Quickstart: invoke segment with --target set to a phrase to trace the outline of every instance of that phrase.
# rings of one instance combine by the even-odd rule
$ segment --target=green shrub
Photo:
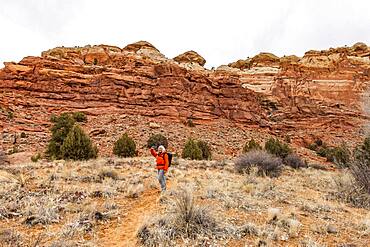
[[[50,119],[53,124],[52,128],[51,129],[52,135],[47,148],[46,155],[52,158],[53,159],[62,159],[63,157],[62,158],[61,148],[65,139],[75,123],[75,119],[68,113],[63,113],[59,116],[57,116],[53,114]]]
[[[340,146],[336,147],[328,147],[325,143],[321,143],[321,145],[316,144],[318,143],[314,143],[310,145],[316,145],[316,149],[314,151],[320,156],[325,158],[329,162],[334,162],[337,166],[342,167],[347,167],[350,161],[351,153],[347,146],[343,142]]]
[[[335,147],[332,150],[330,154],[332,155],[334,163],[339,167],[344,168],[344,167],[348,167],[350,162],[351,157],[351,153],[345,143],[342,143],[341,146]]]
[[[13,154],[21,152],[20,151],[18,147],[19,146],[13,145],[12,149],[8,152],[8,155],[12,155]]]
[[[126,133],[124,134],[123,134],[121,138],[120,138],[116,141],[113,149],[113,153],[118,156],[121,157],[134,157],[136,154],[136,145],[133,139],[129,137],[127,133]]]
[[[85,113],[81,112],[74,112],[73,111],[72,116],[75,120],[77,122],[87,122],[87,118]]]
[[[147,146],[148,148],[153,147],[157,148],[158,146],[163,145],[166,149],[168,146],[168,141],[166,137],[161,134],[155,134],[150,137],[147,142]]]
[[[212,155],[211,152],[211,150],[207,142],[200,140],[196,142],[196,143],[201,151],[202,153],[202,159],[205,160],[210,160]]]
[[[34,162],[38,162],[38,161],[41,157],[41,155],[42,154],[38,153],[36,154],[31,157],[31,161]]]
[[[322,147],[317,148],[316,152],[319,156],[327,158],[328,161],[334,161],[330,159],[332,159],[332,153],[331,155],[332,150],[325,145],[326,146],[320,146]]]
[[[246,143],[243,149],[243,153],[246,153],[253,150],[261,150],[262,148],[260,144],[253,139],[249,140],[251,141],[246,142]]]
[[[198,143],[194,140],[190,138],[186,142],[182,152],[182,157],[186,159],[186,158],[194,160],[201,160],[202,158],[202,151],[197,144]]]
[[[364,141],[361,145],[357,146],[354,152],[354,155],[356,159],[362,159],[369,160],[370,162],[370,137],[366,137]]]
[[[86,160],[97,157],[97,153],[98,151],[96,147],[92,145],[90,138],[86,135],[80,126],[75,124],[65,139],[61,148],[61,152],[62,158],[66,159],[77,160]]]
[[[316,143],[312,143],[308,145],[307,148],[313,151],[317,151],[318,147]]]
[[[195,127],[195,125],[192,119],[188,119],[187,122],[187,126],[191,127]]]
[[[265,144],[265,150],[270,153],[279,157],[284,158],[289,154],[293,152],[292,151],[290,147],[285,143],[281,143],[278,139],[270,138]]]
[[[8,111],[8,114],[7,115],[9,119],[13,119],[14,117],[14,113],[12,111]]]

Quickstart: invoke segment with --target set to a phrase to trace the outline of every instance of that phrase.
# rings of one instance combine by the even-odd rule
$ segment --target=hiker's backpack
[[[173,157],[172,153],[167,152],[169,164],[169,168],[171,166],[172,160],[172,155]]]

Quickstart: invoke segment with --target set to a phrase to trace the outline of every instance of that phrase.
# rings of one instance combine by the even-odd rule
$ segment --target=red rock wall
[[[31,132],[48,133],[50,114],[66,111],[82,111],[94,116],[117,114],[138,115],[155,119],[158,121],[183,123],[190,119],[199,124],[215,124],[222,119],[235,123],[241,128],[264,129],[281,136],[286,135],[302,140],[309,136],[318,136],[356,138],[356,134],[368,120],[363,108],[370,78],[369,47],[344,49],[340,48],[322,52],[310,52],[300,59],[281,58],[280,60],[272,55],[259,56],[252,65],[240,60],[231,67],[223,66],[216,70],[207,70],[192,61],[204,60],[192,57],[186,65],[166,58],[147,42],[128,46],[124,49],[108,46],[99,46],[79,48],[56,48],[43,53],[41,57],[27,57],[18,63],[6,63],[4,69],[0,70],[0,104],[2,111],[0,118],[1,133],[18,133],[22,131]],[[262,61],[264,57],[274,57],[274,61]],[[9,116],[9,112],[14,112],[13,117]],[[8,140],[4,145],[10,145]]]

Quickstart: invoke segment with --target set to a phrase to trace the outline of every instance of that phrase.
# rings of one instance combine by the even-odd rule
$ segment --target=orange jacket
[[[168,157],[167,153],[162,153],[158,154],[152,147],[150,150],[150,151],[152,155],[156,158],[156,167],[158,170],[162,170],[167,171],[168,169],[169,164]]]

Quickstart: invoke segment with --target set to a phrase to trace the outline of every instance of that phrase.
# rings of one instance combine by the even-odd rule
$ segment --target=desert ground
[[[135,158],[100,158],[88,161],[55,161],[21,162],[2,166],[0,176],[0,246],[7,246],[308,246],[368,246],[370,239],[370,212],[365,208],[355,207],[338,195],[338,186],[346,182],[347,176],[346,170],[330,169],[317,169],[321,166],[296,169],[284,167],[282,175],[276,178],[258,175],[253,171],[249,174],[240,174],[235,171],[234,160],[208,161],[193,161],[175,158],[167,176],[168,190],[160,194],[153,157],[137,157]]]

